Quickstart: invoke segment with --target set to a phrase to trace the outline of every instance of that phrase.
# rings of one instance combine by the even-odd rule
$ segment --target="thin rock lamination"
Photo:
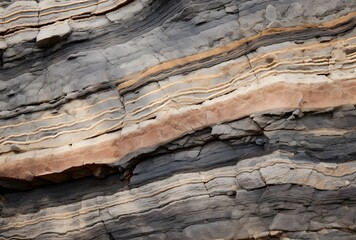
[[[227,0],[201,1],[197,0],[69,1],[42,1],[4,1],[0,6],[0,188],[0,239],[345,239],[355,239],[355,222],[356,90],[355,67],[356,58],[355,5],[354,1],[259,1]]]

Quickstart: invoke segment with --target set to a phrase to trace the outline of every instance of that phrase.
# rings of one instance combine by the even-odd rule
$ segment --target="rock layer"
[[[5,1],[0,6],[0,185],[2,193],[0,200],[0,239],[293,239],[355,239],[356,135],[356,37],[355,32],[356,6],[353,1],[281,0],[275,1],[213,0],[139,0],[41,1]]]

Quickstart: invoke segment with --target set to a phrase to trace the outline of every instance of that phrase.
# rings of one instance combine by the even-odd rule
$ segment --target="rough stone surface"
[[[40,28],[40,29],[36,38],[36,45],[41,48],[46,47],[50,47],[54,45],[58,42],[68,37],[71,32],[70,26],[68,25],[68,21],[63,21],[65,22],[61,22],[51,25]]]
[[[45,0],[13,1],[7,0],[0,3],[0,239],[193,239],[356,239],[356,233],[356,54],[356,1],[288,0],[265,1],[255,0]]]

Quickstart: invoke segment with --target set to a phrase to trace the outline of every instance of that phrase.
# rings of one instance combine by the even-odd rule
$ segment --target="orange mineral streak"
[[[159,146],[178,138],[190,132],[212,125],[245,117],[254,113],[269,112],[276,110],[292,110],[299,108],[303,111],[315,110],[349,104],[356,104],[356,79],[329,83],[308,84],[302,83],[297,84],[285,83],[276,83],[241,94],[236,94],[218,101],[206,105],[202,105],[198,108],[185,111],[179,111],[129,133],[113,135],[111,139],[100,142],[94,146],[88,145],[58,152],[57,154],[51,153],[38,155],[25,153],[9,156],[0,169],[0,177],[29,180],[36,176],[46,175],[52,173],[58,173],[70,168],[87,164],[107,164],[120,163],[124,157],[141,149]]]
[[[228,53],[228,52],[236,49],[249,42],[255,41],[263,36],[276,35],[280,33],[289,32],[293,32],[303,30],[309,28],[332,28],[336,26],[349,21],[356,17],[356,12],[352,12],[335,20],[334,20],[318,24],[307,24],[299,26],[282,28],[273,28],[264,30],[258,34],[250,37],[241,39],[233,42],[222,47],[215,48],[210,50],[189,56],[165,62],[154,66],[149,68],[142,72],[136,73],[117,80],[119,90],[127,88],[141,81],[151,75],[154,75],[160,72],[181,66],[190,63],[199,61],[216,56]]]

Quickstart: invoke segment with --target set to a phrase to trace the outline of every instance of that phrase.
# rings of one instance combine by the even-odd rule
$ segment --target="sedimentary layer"
[[[303,0],[297,1],[191,0],[51,1],[9,1],[0,4],[0,157],[0,239],[273,239],[355,239],[356,133],[356,37],[355,32],[356,6],[353,1],[331,1]]]

